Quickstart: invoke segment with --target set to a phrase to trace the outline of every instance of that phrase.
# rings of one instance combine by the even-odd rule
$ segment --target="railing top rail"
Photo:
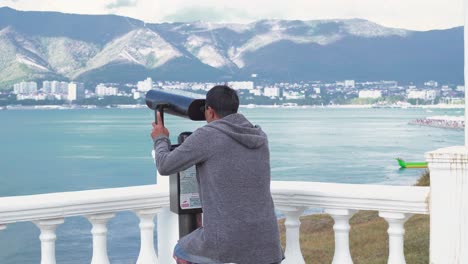
[[[33,221],[41,219],[46,219],[67,217],[130,210],[134,210],[150,208],[160,208],[169,206],[169,195],[167,186],[149,185],[141,186],[80,191],[73,192],[53,193],[23,196],[4,197],[0,199],[0,224],[27,221]]]
[[[311,208],[318,207],[338,209],[372,210],[393,212],[423,214],[429,214],[429,209],[428,200],[430,187],[402,186],[375,185],[361,184],[349,184],[310,182],[274,181],[271,186],[273,198],[277,207],[286,207],[290,206]]]
[[[167,185],[146,185],[141,186],[57,193],[7,197],[0,198],[0,224],[5,224],[17,222],[66,217],[151,208],[160,208],[169,206],[169,195]],[[319,207],[337,209],[374,210],[392,212],[428,214],[428,203],[429,187],[399,186],[356,184],[347,184],[312,182],[273,181],[271,187],[275,204],[278,208],[291,207],[301,207],[308,208]]]

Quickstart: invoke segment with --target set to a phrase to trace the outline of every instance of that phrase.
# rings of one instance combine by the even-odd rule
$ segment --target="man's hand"
[[[153,122],[152,124],[153,128],[152,133],[151,131],[151,136],[153,139],[153,140],[159,136],[164,135],[168,137],[169,136],[169,132],[167,128],[164,127],[161,116],[159,111],[157,111],[157,124]]]

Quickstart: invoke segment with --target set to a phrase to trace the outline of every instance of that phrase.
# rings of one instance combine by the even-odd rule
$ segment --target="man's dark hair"
[[[218,85],[209,90],[206,96],[206,107],[210,107],[213,108],[217,115],[221,118],[234,113],[237,113],[239,106],[239,99],[237,94],[235,90],[225,85]]]

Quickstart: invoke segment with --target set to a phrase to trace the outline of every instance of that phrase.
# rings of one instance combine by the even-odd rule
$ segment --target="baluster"
[[[51,219],[35,221],[35,225],[40,229],[41,233],[39,237],[41,242],[41,264],[56,264],[55,251],[55,245],[56,235],[55,231],[58,225],[64,223],[64,218],[59,218],[57,219]]]
[[[170,211],[169,207],[165,207],[158,210],[157,217],[158,253],[159,262],[166,264],[175,263],[175,260],[173,258],[173,250],[179,238],[179,233],[178,218],[177,214]]]
[[[356,211],[352,210],[344,209],[325,209],[325,213],[329,214],[334,220],[334,227],[333,225],[335,240],[335,248],[333,260],[332,264],[351,264],[353,263],[350,252],[349,245],[349,231],[350,229],[349,220]]]
[[[109,261],[107,253],[107,229],[106,225],[109,219],[113,218],[116,215],[113,213],[103,213],[105,214],[88,215],[87,218],[93,226],[91,232],[93,236],[93,252],[91,264],[109,264]]]
[[[281,263],[286,264],[304,264],[305,262],[301,251],[300,244],[300,217],[303,213],[305,209],[304,207],[294,207],[278,206],[277,209],[281,211],[286,217],[285,225],[286,231],[286,237],[285,260]]]
[[[140,224],[139,224],[141,236],[141,243],[140,252],[138,257],[137,264],[155,264],[159,263],[154,247],[154,217],[157,213],[157,209],[148,209],[144,210],[139,210],[135,212],[140,219]]]
[[[385,219],[388,223],[389,227],[387,231],[389,235],[389,253],[388,264],[406,264],[404,253],[404,236],[405,232],[404,228],[404,224],[408,218],[409,218],[410,214],[399,213],[385,212],[379,212],[379,216]]]

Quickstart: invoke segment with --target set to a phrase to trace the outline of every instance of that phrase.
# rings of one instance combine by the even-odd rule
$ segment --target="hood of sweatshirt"
[[[251,149],[255,149],[260,147],[267,143],[267,137],[260,127],[252,124],[241,114],[235,113],[209,123],[205,126],[207,127],[215,129],[229,136],[238,142],[246,147]]]

